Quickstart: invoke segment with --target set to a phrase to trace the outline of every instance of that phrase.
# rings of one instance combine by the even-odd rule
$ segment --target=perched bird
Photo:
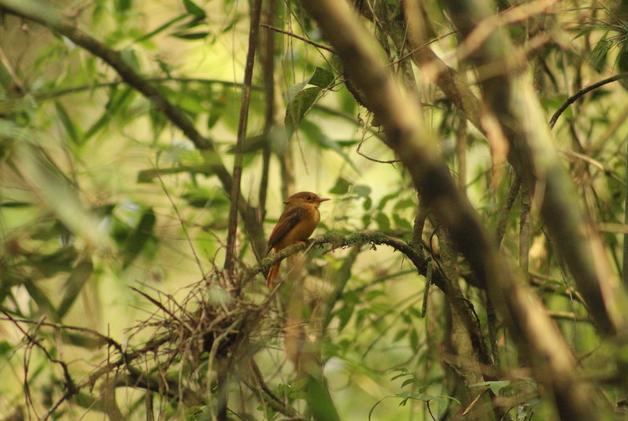
[[[285,208],[271,234],[268,243],[268,253],[271,249],[277,252],[293,244],[306,241],[312,233],[320,220],[319,204],[330,199],[322,198],[311,192],[299,192],[291,196],[284,202]],[[271,266],[267,276],[267,285],[270,287],[274,286],[275,280],[279,273],[280,261]]]

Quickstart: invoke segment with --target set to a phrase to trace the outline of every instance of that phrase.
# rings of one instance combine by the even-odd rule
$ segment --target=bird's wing
[[[270,236],[268,243],[268,250],[272,249],[276,245],[294,228],[303,217],[303,212],[299,207],[285,210],[279,219]]]

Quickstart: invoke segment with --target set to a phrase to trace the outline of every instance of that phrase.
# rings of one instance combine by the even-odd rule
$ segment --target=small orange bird
[[[285,208],[271,234],[268,243],[268,253],[271,249],[277,252],[293,244],[306,241],[312,233],[320,220],[319,204],[330,199],[320,197],[314,193],[310,192],[299,192],[291,196],[284,202]],[[274,286],[274,281],[279,274],[280,261],[271,266],[267,276],[267,284],[270,288]]]

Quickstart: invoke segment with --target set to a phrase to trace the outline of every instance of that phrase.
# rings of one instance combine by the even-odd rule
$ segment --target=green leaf
[[[212,103],[209,113],[207,122],[207,126],[209,129],[213,128],[220,118],[224,112],[226,108],[226,98],[223,94],[214,101]]]
[[[57,312],[48,297],[34,282],[30,280],[26,280],[23,284],[31,298],[35,301],[40,310],[48,314],[54,322],[60,321]]]
[[[285,127],[288,129],[289,133],[294,132],[299,126],[303,118],[316,101],[322,89],[318,87],[310,87],[302,90],[296,94],[292,100],[288,103],[284,120]]]
[[[412,208],[416,207],[416,202],[411,199],[408,198],[400,200],[394,205],[393,209],[396,211],[403,209]]]
[[[336,315],[339,319],[339,323],[338,332],[341,332],[346,326],[350,320],[351,317],[355,306],[353,305],[345,305],[340,309],[339,309]]]
[[[355,185],[352,190],[354,194],[355,194],[359,197],[366,198],[368,198],[371,192],[372,191],[370,187],[365,185]]]
[[[407,329],[400,329],[395,335],[393,339],[393,343],[395,343],[397,342],[407,335],[408,331]]]
[[[333,401],[322,376],[316,376],[310,375],[307,377],[306,392],[306,400],[315,420],[336,421],[340,421],[340,418],[333,402]]]
[[[190,40],[194,40],[203,39],[210,35],[210,32],[206,31],[194,32],[186,32],[182,31],[180,32],[176,32],[171,34],[171,36],[181,39]]]
[[[379,229],[383,231],[389,231],[390,229],[390,222],[388,216],[382,212],[378,212],[375,217],[375,220],[377,224]]]
[[[112,90],[104,111],[92,126],[88,129],[83,137],[83,143],[90,139],[94,135],[103,128],[106,127],[113,117],[120,113],[121,109],[132,101],[134,92],[131,88],[125,88],[119,91],[117,88],[113,88]]]
[[[351,185],[349,181],[342,177],[339,177],[336,182],[334,186],[329,190],[329,193],[340,195],[345,194],[348,192],[349,188]]]
[[[135,71],[140,71],[140,63],[136,53],[133,49],[129,48],[124,48],[126,49],[121,50],[119,54],[121,59]]]
[[[117,12],[125,12],[129,10],[131,8],[132,4],[132,0],[115,0],[115,8]]]
[[[419,338],[416,329],[411,329],[409,339],[411,348],[416,351],[419,347]]]
[[[64,106],[59,101],[55,101],[55,107],[58,117],[71,141],[76,145],[80,144],[81,142],[80,128],[73,122],[70,116]]]
[[[394,191],[383,196],[377,206],[378,211],[379,210],[383,210],[386,205],[391,199],[395,198],[399,195],[399,191]]]
[[[85,258],[79,261],[67,280],[64,287],[65,292],[57,310],[60,319],[64,317],[64,316],[71,307],[80,292],[93,273],[93,265],[90,258]]]
[[[156,223],[156,217],[152,208],[144,210],[139,222],[135,228],[130,234],[126,241],[125,247],[123,252],[124,254],[123,268],[127,268],[137,257],[144,248],[153,235],[153,230]]]
[[[398,215],[398,214],[394,213],[393,215],[393,219],[395,223],[395,224],[399,229],[407,231],[411,231],[412,229],[412,225],[410,222],[403,218]]]
[[[612,46],[612,42],[606,39],[606,33],[597,43],[591,52],[590,60],[593,67],[598,73],[603,71],[605,67],[609,51]]]
[[[28,143],[24,142],[17,147],[20,169],[24,177],[33,187],[37,194],[49,209],[53,211],[66,228],[74,234],[81,237],[91,245],[101,244],[103,239],[98,226],[98,221],[84,206],[75,188],[63,173],[41,154],[39,150]]]
[[[411,385],[417,383],[417,379],[413,377],[407,379],[402,383],[400,387],[402,388],[408,385]]]
[[[316,67],[315,71],[313,75],[309,80],[309,84],[323,88],[327,88],[333,83],[334,79],[334,75],[329,71],[320,67]]]
[[[206,17],[206,12],[199,6],[191,0],[183,0],[183,3],[187,12],[193,15],[197,18],[201,19]]]
[[[77,257],[77,250],[73,247],[63,247],[50,254],[36,254],[30,256],[30,263],[45,277],[51,277],[60,272],[67,272]]]
[[[5,208],[22,208],[35,206],[32,203],[23,201],[0,201],[0,207]]]
[[[470,387],[488,387],[495,395],[499,394],[501,390],[511,385],[511,381],[507,380],[502,380],[500,381],[488,381],[471,384]]]
[[[184,19],[189,16],[187,12],[177,16],[167,21],[153,30],[139,37],[134,40],[135,43],[146,41],[152,38],[167,29],[171,26],[179,21]]]
[[[9,343],[8,341],[3,340],[1,341],[0,342],[0,357],[4,357],[5,356],[10,352],[11,352],[13,348]]]
[[[97,411],[102,412],[106,414],[111,410],[107,406],[103,401],[100,396],[96,397],[83,392],[79,392],[72,397],[72,402],[80,407],[84,408],[90,411]]]

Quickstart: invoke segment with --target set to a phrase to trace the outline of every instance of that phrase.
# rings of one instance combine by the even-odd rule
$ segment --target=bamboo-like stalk
[[[243,156],[241,149],[246,137],[248,124],[248,118],[252,86],[252,82],[255,58],[255,54],[257,46],[260,20],[261,16],[261,0],[254,0],[252,3],[248,44],[248,48],[245,66],[245,70],[241,100],[241,104],[235,152],[233,171],[230,195],[231,203],[229,217],[225,263],[225,270],[232,283],[234,279],[235,255],[235,248],[238,220],[238,203],[241,196],[240,185],[242,172]]]

